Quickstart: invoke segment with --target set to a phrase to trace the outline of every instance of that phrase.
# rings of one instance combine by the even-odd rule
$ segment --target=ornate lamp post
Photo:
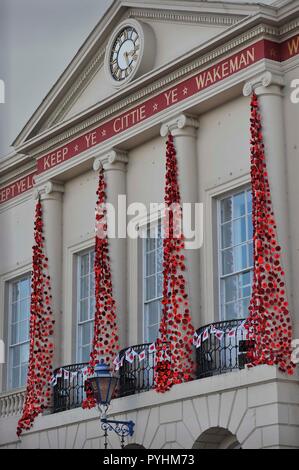
[[[112,431],[121,437],[121,448],[124,448],[125,437],[129,436],[133,436],[135,423],[132,421],[127,421],[109,420],[107,417],[107,412],[109,408],[111,400],[115,391],[119,378],[111,373],[108,365],[102,360],[95,368],[95,376],[89,379],[88,382],[91,388],[101,414],[101,427],[105,434],[105,450],[108,446],[107,436],[108,438],[108,431]]]

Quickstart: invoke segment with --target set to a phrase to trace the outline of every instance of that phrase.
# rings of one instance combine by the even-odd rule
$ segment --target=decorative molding
[[[124,170],[129,160],[127,152],[119,149],[113,149],[105,153],[98,157],[94,161],[93,168],[96,172],[103,168],[105,170],[120,169]]]
[[[282,77],[278,75],[276,75],[269,71],[266,71],[266,72],[253,78],[244,85],[243,90],[243,95],[247,97],[251,95],[253,91],[260,87],[268,87],[272,85],[276,85],[280,87],[284,87],[284,81]]]
[[[26,389],[21,389],[21,390],[5,393],[0,396],[0,418],[4,418],[12,416],[16,416],[21,415],[25,399]]]
[[[105,51],[106,47],[104,45],[100,50],[92,59],[87,66],[77,79],[71,88],[66,95],[59,107],[42,126],[42,129],[46,129],[63,119],[71,107],[74,102],[74,99],[82,93],[86,88],[90,82],[94,77],[100,68],[103,64],[103,60],[105,55]]]
[[[197,118],[187,114],[181,114],[170,120],[162,124],[160,131],[161,138],[162,137],[166,137],[169,133],[174,131],[175,130],[183,130],[189,127],[189,128],[198,129],[199,127],[199,122]]]
[[[47,181],[47,182],[39,186],[37,182],[37,188],[34,190],[33,195],[34,199],[38,199],[40,197],[43,199],[47,199],[47,197],[54,194],[54,193],[63,194],[64,192],[64,186],[62,183],[53,181]]]
[[[242,46],[247,43],[264,35],[278,36],[276,27],[265,25],[260,25],[255,28],[234,39],[194,60],[188,64],[172,72],[165,77],[156,81],[112,105],[106,108],[92,117],[51,139],[34,150],[31,156],[36,158],[40,156],[48,150],[70,139],[75,135],[79,135],[86,130],[91,129],[100,122],[119,112],[136,104],[141,100],[150,95],[160,92],[165,88],[174,82],[196,71],[199,72],[201,67],[207,66],[216,61],[226,54],[235,49]]]
[[[158,10],[140,9],[132,8],[126,17],[158,21],[173,22],[185,23],[194,24],[204,24],[220,26],[229,26],[234,25],[240,21],[243,20],[246,15],[243,16],[239,15],[231,15],[231,16],[212,14],[190,13],[183,13],[164,10],[165,11]]]

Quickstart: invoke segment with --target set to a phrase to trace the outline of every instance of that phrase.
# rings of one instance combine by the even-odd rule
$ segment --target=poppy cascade
[[[119,349],[119,338],[116,311],[116,304],[113,295],[112,276],[111,271],[107,230],[106,191],[106,185],[103,168],[101,168],[99,175],[99,183],[97,193],[96,223],[95,260],[94,264],[95,280],[95,313],[93,343],[88,370],[88,376],[94,375],[94,368],[102,358],[106,363],[112,367],[115,355]],[[82,405],[83,408],[92,408],[97,405],[89,386],[87,378],[85,385],[87,396]]]
[[[261,364],[278,365],[280,370],[293,374],[295,365],[291,362],[292,346],[292,328],[290,312],[286,296],[285,275],[281,263],[281,248],[277,241],[275,216],[272,208],[271,195],[266,162],[259,103],[257,95],[254,93],[251,100],[251,175],[253,208],[252,212],[254,233],[253,237],[254,245],[254,276],[252,290],[252,295],[249,308],[249,316],[246,326],[248,333],[248,338],[252,345],[248,353],[249,366],[256,366]]]
[[[44,251],[45,247],[43,232],[43,214],[41,201],[38,199],[35,211],[34,237],[35,243],[33,247],[31,290],[29,345],[29,359],[25,400],[22,413],[22,416],[17,425],[17,435],[20,436],[24,430],[29,430],[32,426],[35,418],[47,408],[51,406],[51,388],[50,384],[53,368],[53,354],[54,346],[51,340],[54,332],[54,323],[51,302],[52,298],[50,277],[48,274],[48,259],[45,255]]]
[[[184,237],[181,231],[181,199],[178,178],[178,166],[172,134],[169,134],[167,143],[166,160],[165,200],[166,214],[164,225],[163,254],[163,287],[162,316],[160,324],[160,334],[156,343],[155,390],[161,393],[168,391],[173,385],[193,380],[194,365],[192,357],[192,346],[194,331],[191,321],[189,303],[184,274],[186,270],[185,257],[183,253],[185,246]]]

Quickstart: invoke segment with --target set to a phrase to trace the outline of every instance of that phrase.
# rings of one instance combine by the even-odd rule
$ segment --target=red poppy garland
[[[113,295],[112,275],[111,272],[107,231],[106,191],[106,185],[104,175],[104,169],[102,168],[99,175],[99,184],[97,193],[96,226],[95,259],[94,267],[95,277],[95,314],[93,344],[88,370],[88,376],[94,375],[94,369],[101,359],[112,367],[113,361],[119,349],[119,339],[116,312],[116,304]],[[85,384],[87,396],[82,405],[83,408],[93,408],[96,404],[88,384],[88,378]]]
[[[51,402],[51,388],[50,384],[53,366],[53,351],[54,347],[51,338],[53,336],[54,322],[52,313],[51,302],[52,298],[50,277],[48,274],[48,260],[44,252],[44,247],[42,205],[40,200],[37,201],[35,213],[34,238],[32,270],[31,291],[30,324],[30,339],[29,360],[26,393],[22,416],[18,423],[17,430],[17,435],[20,436],[24,430],[29,430],[32,426],[35,419],[41,412],[50,406]]]
[[[192,345],[194,330],[192,325],[184,273],[186,269],[185,258],[183,251],[185,247],[184,237],[181,233],[181,201],[178,177],[178,168],[175,148],[172,135],[170,134],[167,141],[165,197],[166,213],[164,228],[163,253],[163,286],[162,317],[160,325],[160,336],[156,343],[155,390],[161,393],[168,391],[175,384],[190,381],[193,377],[194,365],[192,357]]]
[[[253,203],[254,253],[254,274],[252,294],[249,310],[249,316],[246,326],[251,343],[253,347],[248,353],[249,365],[254,366],[262,364],[278,365],[280,370],[293,374],[295,365],[291,362],[292,323],[286,296],[285,275],[281,263],[281,248],[277,241],[275,216],[273,212],[263,139],[260,110],[257,95],[253,94],[251,102],[251,174]]]

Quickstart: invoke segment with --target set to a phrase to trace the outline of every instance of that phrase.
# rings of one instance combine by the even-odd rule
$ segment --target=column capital
[[[168,121],[163,123],[160,130],[161,137],[165,137],[171,132],[175,136],[179,136],[183,135],[196,137],[196,131],[199,127],[199,122],[197,118],[191,115],[181,114],[173,118]]]
[[[111,150],[101,155],[94,160],[93,168],[97,173],[103,167],[105,171],[114,170],[126,171],[126,166],[129,160],[127,152],[119,149],[111,149]]]
[[[64,192],[64,184],[60,182],[50,180],[38,186],[37,186],[33,193],[34,199],[38,199],[39,196],[43,200],[50,199],[54,199],[58,197],[60,198],[61,196]]]
[[[243,95],[247,97],[251,95],[255,91],[258,95],[267,94],[273,94],[273,92],[276,94],[281,94],[281,89],[284,85],[284,81],[282,76],[273,73],[269,71],[267,71],[254,77],[245,83],[243,90]]]

